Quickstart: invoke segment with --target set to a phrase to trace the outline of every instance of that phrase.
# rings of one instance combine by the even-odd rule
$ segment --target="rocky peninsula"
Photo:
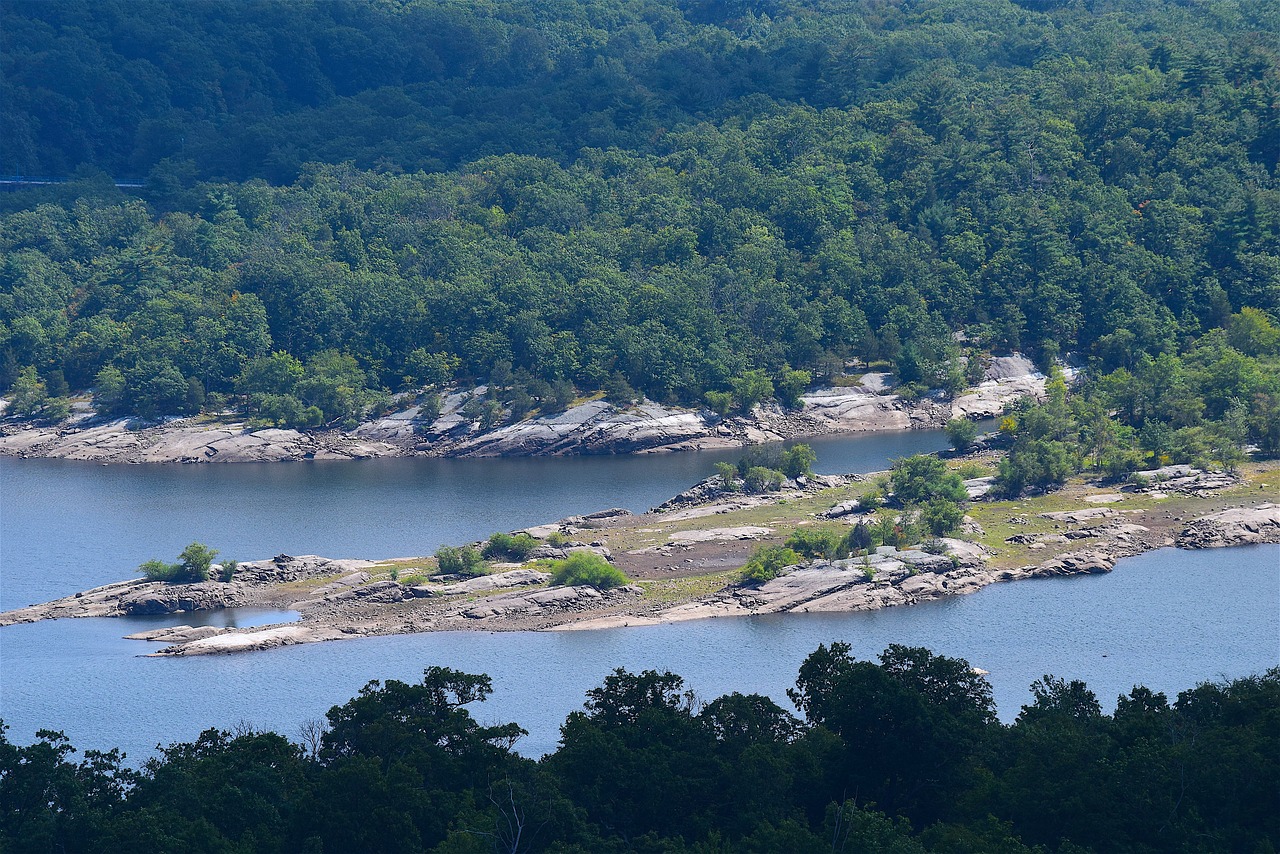
[[[795,529],[813,525],[846,527],[858,522],[857,498],[874,487],[874,476],[816,476],[789,481],[783,490],[754,496],[719,492],[712,478],[646,514],[611,509],[527,529],[540,543],[524,564],[495,564],[490,574],[469,578],[435,576],[434,558],[408,558],[379,562],[285,555],[243,564],[230,581],[174,584],[142,580],[122,581],[51,602],[0,614],[0,626],[43,619],[164,614],[243,606],[286,608],[299,612],[298,622],[247,629],[178,626],[130,636],[167,645],[157,655],[192,655],[265,649],[288,644],[429,631],[581,630],[755,614],[874,610],[969,593],[996,582],[1109,572],[1120,559],[1160,547],[1203,548],[1280,542],[1280,463],[1254,463],[1231,475],[1175,466],[1144,473],[1143,485],[1114,486],[1078,478],[1059,491],[1017,500],[977,500],[971,504],[960,533],[923,549],[883,547],[861,558],[805,562],[762,584],[743,583],[738,572],[759,545],[783,542]],[[603,591],[587,586],[552,586],[544,561],[584,549],[604,556],[631,579],[630,584]],[[968,457],[968,466],[994,463],[994,453]],[[984,478],[973,478],[970,492],[983,493]]]
[[[83,402],[69,421],[48,427],[13,421],[0,425],[0,455],[116,463],[196,463],[267,462],[419,456],[472,457],[639,453],[733,447],[828,434],[939,427],[952,417],[982,418],[999,414],[1007,403],[1025,396],[1043,397],[1046,378],[1022,355],[993,358],[983,382],[951,400],[932,395],[910,400],[895,392],[892,377],[876,372],[859,376],[856,384],[817,390],[803,396],[797,409],[758,406],[749,414],[723,417],[709,410],[666,406],[647,401],[621,408],[602,399],[584,400],[562,412],[487,428],[463,412],[469,399],[485,395],[486,388],[457,390],[443,397],[438,415],[429,417],[407,396],[393,412],[349,429],[300,430],[253,426],[237,416],[176,418],[148,425],[126,418],[102,420]]]

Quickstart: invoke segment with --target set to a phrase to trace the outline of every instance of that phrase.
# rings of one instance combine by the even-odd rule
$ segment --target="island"
[[[291,644],[432,631],[585,630],[759,614],[860,611],[906,605],[973,592],[996,582],[1109,572],[1121,558],[1168,546],[1190,549],[1280,542],[1280,462],[1249,462],[1231,473],[1175,465],[1142,472],[1119,484],[1089,477],[1074,477],[1057,491],[990,501],[991,475],[963,480],[970,501],[955,533],[910,546],[882,545],[844,559],[804,558],[764,581],[744,579],[742,569],[761,548],[797,541],[795,532],[826,531],[844,535],[866,519],[867,496],[886,485],[887,475],[795,476],[760,494],[728,491],[719,474],[643,514],[611,508],[513,532],[531,546],[520,561],[495,560],[475,576],[441,574],[437,557],[416,557],[379,561],[284,555],[239,564],[229,579],[180,584],[130,579],[0,615],[0,626],[45,619],[165,614],[248,606],[297,610],[298,622],[248,628],[175,626],[130,636],[166,645],[153,655],[180,656],[260,650]],[[627,578],[617,586],[553,585],[549,567],[577,551],[600,556]],[[995,470],[1004,452],[989,450],[949,458],[947,471]]]

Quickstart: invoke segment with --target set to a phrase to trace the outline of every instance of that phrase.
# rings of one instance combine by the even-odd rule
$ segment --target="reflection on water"
[[[297,611],[258,607],[236,607],[219,609],[156,615],[136,615],[125,617],[113,618],[121,627],[120,631],[122,635],[168,627],[183,626],[197,627],[208,626],[220,628],[245,628],[297,621],[300,616]]]

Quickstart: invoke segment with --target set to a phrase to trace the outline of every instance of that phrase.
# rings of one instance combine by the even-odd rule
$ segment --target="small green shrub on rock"
[[[198,542],[192,542],[179,555],[180,563],[170,564],[154,559],[146,561],[137,568],[148,580],[174,583],[194,583],[208,580],[213,559],[219,552]]]
[[[786,541],[785,546],[799,554],[811,559],[816,558],[834,559],[842,556],[844,538],[840,530],[829,527],[805,527],[796,529]]]
[[[742,570],[743,581],[760,583],[770,580],[779,576],[784,568],[796,565],[802,562],[800,555],[790,548],[783,546],[764,546],[756,551]]]
[[[441,546],[435,551],[435,556],[438,562],[440,574],[453,574],[467,576],[477,576],[487,574],[488,568],[481,553],[471,546],[454,547],[450,546]]]
[[[499,532],[495,532],[489,538],[483,549],[483,557],[490,560],[507,559],[519,562],[525,561],[538,545],[537,540],[525,533],[514,535]]]
[[[552,584],[564,586],[589,586],[602,590],[629,584],[631,580],[599,554],[587,551],[578,551],[571,554],[566,558],[552,563]]]

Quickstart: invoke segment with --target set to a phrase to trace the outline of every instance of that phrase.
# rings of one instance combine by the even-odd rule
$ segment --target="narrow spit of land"
[[[578,630],[768,613],[873,610],[973,592],[995,582],[1110,571],[1120,559],[1160,547],[1200,548],[1280,541],[1280,463],[1251,464],[1233,476],[1174,468],[1149,487],[1115,486],[1079,478],[1057,492],[1017,500],[977,501],[970,506],[961,534],[941,541],[941,553],[885,547],[866,557],[805,563],[764,584],[743,584],[738,572],[759,545],[781,543],[799,527],[817,525],[848,527],[860,519],[852,505],[873,486],[874,476],[814,476],[764,496],[716,495],[705,483],[645,514],[609,510],[526,529],[544,543],[525,564],[496,564],[491,574],[469,579],[431,579],[432,558],[408,558],[377,562],[288,555],[242,564],[233,581],[175,585],[131,579],[0,615],[0,626],[53,618],[172,613],[240,606],[287,608],[300,612],[297,623],[242,629],[176,627],[145,632],[135,637],[168,644],[159,655],[190,655],[255,650],[290,644],[429,631]],[[539,559],[559,557],[577,548],[605,554],[633,583],[603,592],[587,586],[553,586]]]

